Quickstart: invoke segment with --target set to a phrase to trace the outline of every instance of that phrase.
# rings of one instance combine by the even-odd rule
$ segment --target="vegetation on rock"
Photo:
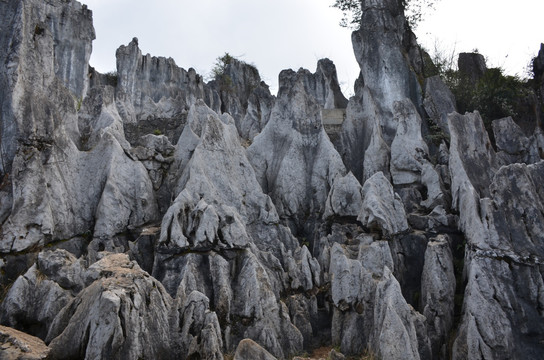
[[[362,0],[335,0],[335,2],[332,6],[342,11],[343,16],[339,25],[355,30],[359,29],[361,17],[363,12],[362,7]],[[404,11],[405,9],[406,19],[412,28],[415,28],[422,19],[428,9],[433,9],[437,0],[399,0]]]

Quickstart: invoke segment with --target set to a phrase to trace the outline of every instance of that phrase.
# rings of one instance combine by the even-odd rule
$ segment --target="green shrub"
[[[212,70],[212,74],[213,78],[217,83],[220,91],[225,92],[229,92],[233,91],[233,81],[231,77],[226,73],[227,67],[232,63],[235,58],[227,52],[222,56],[217,58]]]
[[[521,79],[516,76],[505,75],[503,69],[499,68],[488,68],[482,77],[476,84],[472,83],[470,79],[458,70],[454,61],[456,55],[454,51],[447,55],[442,52],[438,52],[435,48],[435,53],[432,59],[437,73],[450,89],[455,97],[458,112],[462,114],[466,112],[470,112],[478,110],[483,120],[487,130],[491,130],[491,121],[510,116],[514,118],[528,110],[524,108],[523,99],[530,95],[532,91],[528,81]]]

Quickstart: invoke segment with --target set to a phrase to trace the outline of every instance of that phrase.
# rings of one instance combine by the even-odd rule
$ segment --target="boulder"
[[[357,217],[361,211],[361,206],[363,203],[363,196],[362,187],[353,174],[350,171],[346,176],[336,179],[329,193],[326,204],[324,216],[326,218],[333,216],[344,217]]]
[[[203,294],[193,290],[187,297],[181,295],[176,301],[177,313],[179,317],[174,319],[174,330],[172,334],[175,343],[180,344],[181,349],[180,354],[182,358],[191,358],[195,357],[212,360],[222,360],[223,356],[222,351],[223,345],[220,326],[216,314],[209,310],[209,299]]]
[[[391,236],[402,232],[408,230],[408,226],[405,212],[403,204],[398,194],[394,193],[392,186],[382,173],[378,172],[365,182],[362,189],[363,197],[362,209],[357,218],[362,224],[372,230],[378,230],[385,236]]]
[[[37,261],[24,275],[18,277],[7,293],[0,307],[0,318],[2,323],[40,338],[45,339],[51,324],[63,307],[85,286],[84,273],[85,268],[82,262],[76,260],[74,256],[64,250],[40,252]]]
[[[277,359],[256,343],[250,339],[243,339],[238,345],[234,356],[234,360],[272,360]]]
[[[436,75],[425,79],[425,94],[423,102],[425,110],[432,122],[442,131],[445,136],[449,136],[449,128],[447,123],[448,119],[448,114],[456,111],[456,101],[454,96],[451,91],[441,79],[440,76]]]
[[[65,306],[52,323],[46,340],[51,350],[50,356],[60,359],[76,358],[95,359],[105,359],[172,358],[174,354],[171,349],[169,317],[172,301],[161,284],[142,270],[124,254],[106,256],[89,268],[89,277],[99,277],[81,292]]]
[[[35,360],[48,358],[48,355],[50,350],[43,341],[37,338],[8,327],[2,326],[0,324],[0,360]]]

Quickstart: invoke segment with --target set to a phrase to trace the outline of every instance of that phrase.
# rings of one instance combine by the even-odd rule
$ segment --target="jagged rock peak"
[[[202,77],[192,68],[187,71],[177,66],[173,58],[154,57],[149,54],[143,56],[139,46],[138,38],[134,38],[128,45],[119,47],[116,52],[117,64],[117,105],[125,123],[136,123],[140,121],[158,118],[182,118],[189,108],[198,99],[204,99],[210,107],[218,110],[220,106],[219,96],[205,84]]]
[[[391,109],[394,102],[409,98],[419,108],[421,104],[421,89],[416,74],[411,69],[411,61],[409,55],[412,51],[411,47],[418,46],[410,41],[413,35],[407,27],[401,2],[397,0],[364,0],[362,4],[362,15],[360,29],[352,34],[352,41],[356,58],[361,68],[361,75],[363,83],[371,89],[380,107],[386,110]]]
[[[312,95],[317,102],[325,109],[346,108],[348,102],[342,93],[339,84],[335,64],[330,60],[326,58],[318,61],[316,72],[312,74],[307,70],[301,69],[297,72],[300,74],[304,74],[304,84],[307,93]]]
[[[264,192],[271,196],[280,216],[298,224],[292,230],[304,224],[308,213],[320,216],[325,209],[325,201],[336,176],[345,174],[345,168],[340,157],[324,130],[321,115],[321,107],[312,95],[306,91],[306,71],[285,70],[280,73],[278,95],[268,123],[265,128],[248,149],[248,156],[254,168],[258,180]]]

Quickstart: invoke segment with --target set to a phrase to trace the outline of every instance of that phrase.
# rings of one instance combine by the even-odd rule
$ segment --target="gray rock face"
[[[394,103],[394,113],[398,124],[395,137],[391,145],[391,174],[393,183],[401,185],[410,184],[421,181],[420,174],[421,174],[423,165],[427,162],[428,152],[427,144],[423,140],[421,134],[421,119],[414,106],[408,99]]]
[[[541,160],[539,148],[540,144],[541,130],[537,128],[535,132],[530,138],[526,137],[521,128],[515,123],[511,117],[497,120],[492,122],[492,126],[496,145],[498,151],[497,156],[499,164],[504,165],[515,163],[535,163]]]
[[[82,99],[88,88],[87,69],[94,33],[90,11],[78,2],[64,2],[59,0],[44,4],[38,1],[12,2],[3,2],[0,9],[2,28],[1,44],[3,50],[0,55],[0,107],[2,114],[2,129],[0,137],[2,157],[0,169],[2,173],[9,172],[18,147],[17,139],[24,139],[26,143],[30,142],[50,144],[55,139],[72,137],[76,131],[73,114],[68,109],[56,106],[61,103],[71,109],[75,98]]]
[[[176,329],[173,336],[177,337],[177,342],[181,344],[181,358],[187,358],[198,357],[203,359],[218,360],[224,359],[221,351],[223,346],[220,327],[216,313],[209,311],[209,299],[203,294],[193,290],[187,297],[181,296],[178,298],[176,306],[179,319],[174,319]]]
[[[398,126],[398,120],[395,114],[395,102],[410,102],[416,112],[422,114],[422,92],[415,72],[411,70],[416,65],[412,60],[418,57],[410,54],[420,51],[413,41],[413,34],[407,29],[402,9],[397,1],[373,0],[362,3],[363,14],[360,29],[351,35],[355,54],[361,70],[360,78],[355,82],[355,96],[349,101],[339,143],[337,147],[347,168],[362,183],[380,170],[388,177],[391,157],[390,147],[395,137]]]
[[[119,94],[118,98],[120,113],[126,123],[133,123],[150,118],[180,118],[196,100],[206,98],[210,100],[209,105],[218,110],[220,105],[216,96],[206,87],[202,78],[192,68],[187,71],[178,67],[172,58],[154,57],[148,54],[144,56],[138,46],[138,39],[134,38],[127,46],[121,46],[116,53],[117,62],[118,82],[117,90]]]
[[[262,82],[252,93],[248,98],[247,111],[240,123],[239,128],[239,132],[241,137],[249,141],[253,140],[255,136],[261,132],[269,121],[271,112],[275,102],[275,97],[271,95],[268,86]]]
[[[255,135],[261,131],[269,120],[271,110],[273,106],[275,98],[271,94],[267,85],[261,81],[260,75],[258,71],[254,66],[231,57],[223,65],[222,73],[216,75],[214,80],[209,83],[210,87],[219,93],[221,101],[221,112],[228,112],[233,118],[237,128],[241,136],[245,139],[251,141]]]
[[[527,137],[510,118],[494,121],[495,152],[478,113],[455,114],[454,99],[438,78],[424,79],[423,54],[407,25],[399,0],[363,0],[363,23],[352,39],[361,74],[349,103],[341,94],[333,63],[320,59],[315,74],[303,69],[282,71],[278,96],[272,96],[254,67],[234,59],[225,66],[223,78],[207,84],[192,69],[182,70],[170,59],[142,55],[137,39],[117,51],[118,75],[100,74],[87,66],[93,34],[90,11],[76,1],[0,1],[0,323],[44,339],[49,346],[36,343],[10,330],[0,329],[0,358],[50,357],[56,359],[128,359],[151,358],[223,359],[223,354],[234,354],[235,359],[285,359],[322,346],[338,346],[348,357],[372,354],[385,359],[438,359],[450,356],[454,359],[539,359],[544,351],[544,285],[542,263],[544,256],[544,199],[540,184],[544,183],[544,136],[540,127]],[[476,76],[482,68],[479,56],[470,56]],[[537,77],[542,66],[539,58],[535,62]],[[441,144],[430,141],[438,133]],[[425,80],[424,100],[420,85]]]
[[[361,211],[358,216],[358,220],[364,225],[372,229],[379,229],[384,235],[389,236],[408,230],[408,226],[403,204],[399,196],[393,190],[391,185],[381,172],[375,174],[365,182],[362,190],[363,194],[363,202]]]
[[[457,203],[460,210],[460,225],[465,233],[469,248],[464,259],[468,282],[465,292],[464,312],[459,334],[454,345],[454,358],[500,358],[504,356],[537,359],[543,345],[533,342],[531,334],[542,333],[540,316],[537,309],[541,307],[537,289],[542,279],[540,264],[543,243],[539,229],[542,225],[541,197],[534,184],[542,177],[542,162],[532,165],[514,164],[500,168],[489,166],[485,172],[483,167],[478,173],[470,172],[472,178],[456,166],[461,165],[466,169],[478,163],[489,164],[494,160],[494,153],[486,149],[485,142],[479,142],[479,148],[458,147],[453,141],[454,133],[451,122],[452,142],[450,164],[452,176],[453,192],[458,194]],[[476,127],[481,126],[481,120],[476,117]],[[523,277],[523,290],[518,288]],[[465,115],[464,119],[470,119],[471,115]],[[473,138],[482,138],[480,133]],[[487,194],[487,198],[482,198],[481,194]],[[477,186],[482,190],[476,191]]]
[[[361,211],[361,206],[363,203],[363,188],[351,172],[346,175],[347,176],[337,178],[334,182],[333,186],[330,191],[327,199],[324,217],[327,218],[332,216],[347,217],[357,217]]]
[[[478,82],[487,70],[485,59],[483,55],[478,53],[460,53],[458,60],[458,68],[460,73],[467,78],[467,80],[474,85]]]
[[[445,345],[453,324],[454,306],[454,301],[456,282],[453,264],[453,258],[449,243],[446,236],[439,236],[435,241],[429,242],[425,254],[425,265],[422,273],[421,286],[421,302],[422,314],[426,317],[427,329],[433,352],[433,358],[446,358],[447,351]]]
[[[447,115],[452,112],[456,111],[456,101],[450,89],[445,84],[438,75],[425,79],[425,95],[423,103],[425,110],[435,125],[439,127],[444,134],[449,135],[449,128],[447,122]]]
[[[53,241],[73,238],[89,232],[99,237],[110,237],[126,230],[128,226],[137,226],[154,219],[157,215],[156,204],[147,173],[141,164],[134,164],[125,154],[126,143],[119,128],[120,123],[114,107],[111,90],[90,94],[85,103],[93,105],[84,113],[95,116],[77,118],[75,97],[84,95],[90,46],[90,40],[94,37],[89,11],[76,2],[46,5],[31,1],[22,3],[18,9],[3,3],[1,13],[13,16],[12,35],[20,46],[11,46],[7,54],[13,61],[11,69],[1,73],[19,81],[10,83],[2,90],[7,103],[3,111],[2,136],[10,136],[2,144],[6,162],[11,168],[11,192],[7,196],[12,205],[10,214],[2,214],[5,219],[1,230],[0,251],[4,253],[12,251],[21,251]],[[60,21],[63,12],[71,24],[80,26],[77,31],[64,33],[51,24],[40,26],[42,20]],[[34,36],[28,32],[18,33],[20,26],[37,23]],[[10,155],[10,143],[15,139],[23,139],[15,152]],[[89,150],[81,145],[87,137],[93,148]],[[69,55],[70,44],[79,43]],[[80,43],[80,39],[87,39],[89,44]],[[81,94],[72,94],[76,87]],[[5,32],[3,37],[10,37],[10,32]],[[63,60],[62,66],[54,63]],[[65,88],[65,81],[72,85]],[[81,76],[81,81],[72,79]],[[62,77],[69,73],[69,78]]]
[[[428,353],[428,343],[421,350],[419,342],[425,343],[426,335],[420,331],[425,328],[424,318],[409,306],[402,295],[400,286],[393,276],[390,269],[394,265],[386,242],[374,242],[369,245],[361,244],[359,248],[357,259],[350,259],[346,256],[346,252],[339,244],[335,244],[331,251],[331,263],[330,268],[333,299],[335,306],[333,318],[333,342],[340,344],[343,353],[360,353],[368,344],[381,358],[396,359],[419,359]]]
[[[356,58],[361,68],[361,75],[365,86],[369,87],[380,110],[385,116],[381,119],[386,142],[390,143],[396,131],[396,123],[388,121],[392,112],[394,103],[409,98],[419,109],[421,102],[421,90],[415,73],[410,70],[410,61],[404,54],[403,44],[404,38],[409,35],[406,31],[405,20],[400,4],[393,0],[367,0],[362,3],[363,13],[360,30],[352,34],[352,40]]]
[[[37,263],[33,266],[22,276],[17,279],[6,295],[1,307],[1,319],[2,323],[29,333],[45,340],[50,325],[61,310],[84,286],[84,279],[82,278],[83,264],[76,260],[74,256],[63,250],[55,252],[43,252],[39,254]]]
[[[234,356],[234,360],[272,360],[277,359],[261,347],[256,343],[250,339],[243,339],[238,345]]]
[[[316,72],[313,74],[306,70],[299,71],[299,74],[302,73],[304,77],[304,83],[306,92],[312,96],[324,109],[346,108],[348,101],[341,92],[336,72],[336,68],[334,64],[331,60],[325,58],[318,61]]]
[[[174,186],[178,194],[163,220],[156,264],[153,274],[164,283],[171,293],[182,292],[188,295],[190,291],[197,290],[212,299],[223,329],[231,329],[225,340],[227,349],[233,349],[240,340],[246,337],[256,340],[277,357],[283,357],[302,349],[302,334],[292,325],[286,305],[278,300],[280,292],[289,288],[310,290],[319,284],[320,267],[306,250],[300,248],[288,229],[279,224],[279,216],[270,198],[262,192],[252,167],[240,142],[234,120],[226,114],[220,117],[202,102],[197,102],[189,111],[188,124],[183,131],[175,152],[175,162],[172,168],[178,175],[172,178],[178,180]],[[170,259],[170,253],[181,253],[188,250],[194,253],[179,259]],[[208,279],[208,273],[214,274],[213,280]]]
[[[355,87],[356,91],[355,96],[350,99],[346,111],[346,118],[342,126],[342,131],[340,135],[340,144],[337,151],[341,154],[345,165],[355,176],[362,183],[376,172],[381,171],[389,177],[390,157],[390,149],[383,136],[381,120],[382,114],[369,87],[361,87],[359,80]]]
[[[105,359],[169,358],[174,355],[170,349],[170,338],[169,315],[172,300],[160,283],[141,270],[138,265],[129,261],[125,254],[107,256],[89,268],[90,275],[99,277],[87,287],[65,306],[51,325],[47,338],[51,351],[51,356],[60,359],[70,358]]]
[[[345,174],[345,168],[339,155],[333,146],[323,128],[319,106],[305,88],[305,72],[296,73],[288,69],[280,74],[280,87],[275,105],[269,122],[261,134],[255,138],[253,143],[248,149],[248,155],[261,187],[265,193],[270,195],[281,217],[294,222],[295,229],[302,227],[306,219],[311,218],[316,214],[322,214],[325,209],[325,200],[336,176]]]

